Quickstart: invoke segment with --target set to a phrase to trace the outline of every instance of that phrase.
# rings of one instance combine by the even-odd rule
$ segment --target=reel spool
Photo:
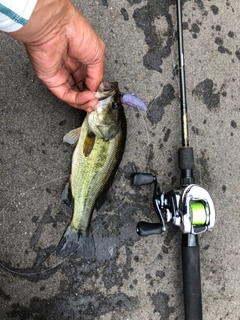
[[[183,233],[199,234],[208,230],[212,230],[214,226],[215,222],[215,210],[212,198],[206,190],[198,185],[192,184],[183,189],[180,197],[179,204],[179,212],[181,219],[180,227]]]
[[[203,203],[199,201],[197,202],[193,202],[190,204],[190,208],[191,224],[194,226],[201,226],[205,225],[205,224],[207,220],[207,212],[205,211],[205,207]]]

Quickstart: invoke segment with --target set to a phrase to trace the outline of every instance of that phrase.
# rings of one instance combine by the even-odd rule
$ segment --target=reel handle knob
[[[138,186],[152,184],[156,179],[157,178],[153,175],[149,173],[134,173],[132,176],[132,182],[134,186]]]
[[[147,236],[155,234],[161,234],[163,232],[162,225],[159,223],[150,223],[142,221],[140,221],[137,225],[137,231],[138,235],[143,236]]]

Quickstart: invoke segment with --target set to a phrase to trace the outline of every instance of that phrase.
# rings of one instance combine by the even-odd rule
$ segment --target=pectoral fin
[[[76,144],[80,136],[81,131],[81,127],[77,128],[72,130],[64,136],[63,141],[70,144]]]

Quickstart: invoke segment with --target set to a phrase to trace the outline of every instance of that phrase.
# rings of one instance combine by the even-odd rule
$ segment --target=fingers
[[[52,93],[60,99],[72,106],[76,108],[84,110],[88,112],[90,112],[94,109],[92,107],[96,106],[98,102],[98,99],[96,99],[94,94],[93,93],[89,91],[79,92],[75,91],[72,89],[67,87],[67,85],[62,85],[57,87],[49,88]]]
[[[92,63],[89,63],[86,67],[86,74],[85,83],[88,89],[92,91],[96,91],[103,79],[104,73],[104,66],[105,50],[105,46],[103,42],[99,37],[98,39],[98,46],[96,46],[97,49],[95,55],[95,59],[93,59]]]
[[[98,63],[100,64],[92,65],[87,65],[86,70],[86,74],[85,83],[87,88],[91,91],[96,91],[102,81],[104,72],[104,66],[103,62]]]
[[[84,52],[84,55],[87,55],[87,59],[82,57],[82,52],[76,51],[75,54],[78,60],[74,62],[76,63],[82,62],[77,69],[76,66],[72,75],[80,91],[81,89],[78,84],[82,84],[83,79],[84,80],[86,87],[91,91],[95,92],[99,86],[102,81],[104,73],[105,46],[102,40],[95,34],[95,41],[92,41],[87,47]]]

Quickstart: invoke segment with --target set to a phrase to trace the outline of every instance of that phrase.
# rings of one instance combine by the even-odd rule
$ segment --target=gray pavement
[[[107,44],[105,75],[105,81],[118,81],[121,92],[137,92],[148,104],[148,113],[139,112],[129,107],[125,107],[128,124],[128,140],[123,160],[117,174],[108,200],[100,212],[94,214],[92,223],[96,245],[96,257],[88,261],[74,257],[64,260],[56,257],[55,248],[71,217],[61,203],[61,191],[68,179],[73,148],[62,143],[62,137],[70,130],[80,125],[83,114],[55,98],[36,78],[29,64],[23,45],[1,34],[0,67],[0,133],[0,162],[1,166],[0,189],[0,224],[1,228],[0,257],[1,264],[0,301],[1,319],[38,320],[44,319],[119,320],[179,320],[184,319],[182,287],[181,252],[181,232],[170,224],[166,233],[142,239],[135,232],[138,220],[157,221],[151,204],[152,187],[132,188],[129,177],[133,171],[140,170],[156,173],[163,189],[167,191],[178,185],[180,176],[177,161],[177,149],[181,146],[179,95],[179,80],[173,71],[178,62],[176,35],[176,9],[174,0],[120,0],[74,1]],[[235,0],[217,1],[183,1],[184,36],[189,117],[190,144],[194,147],[196,164],[195,175],[197,182],[209,191],[215,201],[217,221],[214,231],[200,235],[202,288],[204,320],[240,320],[239,239],[239,182],[240,174],[239,129],[240,125],[239,88],[240,37],[239,32],[240,4]]]

